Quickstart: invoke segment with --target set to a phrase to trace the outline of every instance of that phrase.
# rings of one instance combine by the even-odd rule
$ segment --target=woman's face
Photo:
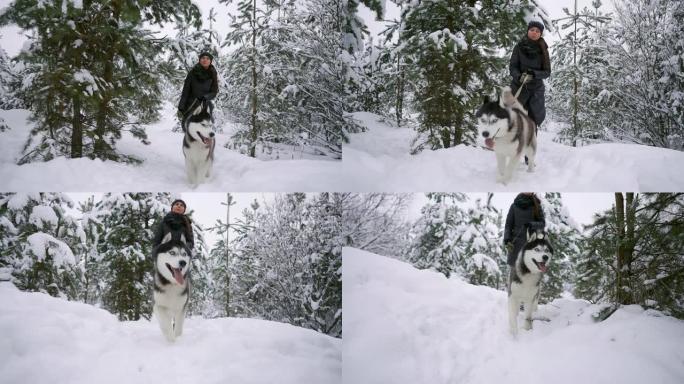
[[[205,69],[207,69],[211,63],[211,62],[210,58],[206,56],[202,56],[199,61],[200,65]]]
[[[541,32],[539,28],[535,27],[531,27],[528,31],[527,34],[528,38],[534,41],[537,41],[541,36]]]
[[[172,208],[172,212],[180,214],[184,214],[186,208],[184,204],[180,202],[177,202],[173,204]]]

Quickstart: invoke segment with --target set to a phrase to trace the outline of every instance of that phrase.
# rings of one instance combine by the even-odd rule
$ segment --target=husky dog
[[[526,330],[532,329],[532,314],[536,311],[541,288],[541,282],[543,275],[547,270],[547,264],[553,254],[553,250],[546,237],[545,233],[541,230],[529,229],[526,244],[518,255],[514,266],[510,268],[508,287],[509,324],[511,333],[517,336],[518,328],[518,316],[520,303],[524,303],[525,326]]]
[[[205,101],[193,108],[191,113],[184,118],[182,126],[185,133],[183,143],[183,153],[185,158],[186,172],[189,181],[193,188],[210,177],[211,169],[213,164],[215,143],[214,133],[212,130],[212,120],[211,111],[209,103]]]
[[[174,238],[173,233],[167,233],[160,244],[153,251],[153,256],[155,268],[154,273],[154,305],[153,310],[159,321],[160,327],[166,339],[172,342],[181,335],[187,306],[189,299],[190,283],[189,276],[191,256],[191,251],[186,244],[184,235],[180,234],[179,238]]]
[[[485,138],[485,143],[487,147],[495,151],[497,162],[497,176],[496,181],[505,184],[511,181],[513,173],[520,161],[521,155],[526,155],[528,159],[528,172],[533,172],[535,167],[535,159],[537,143],[536,134],[536,127],[534,121],[528,117],[527,112],[512,93],[510,87],[504,87],[498,102],[489,100],[487,96],[483,104],[476,113],[478,120],[478,133]]]

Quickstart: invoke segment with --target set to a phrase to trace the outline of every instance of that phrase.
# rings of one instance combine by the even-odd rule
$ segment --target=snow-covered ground
[[[506,293],[487,287],[471,285],[456,279],[448,279],[436,272],[418,270],[403,262],[351,248],[344,248],[343,253],[343,306],[344,310],[343,383],[471,384],[480,383],[570,384],[585,383],[684,383],[684,321],[632,306],[619,310],[603,322],[595,323],[590,318],[598,307],[581,300],[558,299],[547,305],[540,305],[539,315],[548,318],[550,322],[534,321],[534,330],[521,332],[517,340],[508,335]]]
[[[100,160],[59,158],[46,162],[36,162],[20,166],[16,165],[32,125],[26,120],[29,115],[28,110],[0,110],[0,115],[11,129],[0,133],[0,178],[3,190],[12,191],[96,191],[100,192],[125,191],[178,191],[190,189],[185,173],[184,157],[181,150],[183,137],[182,132],[172,132],[175,123],[175,109],[167,102],[160,121],[145,128],[151,145],[145,145],[126,133],[117,144],[119,152],[145,159],[140,166]],[[281,160],[266,161],[252,158],[222,146],[229,141],[229,134],[218,134],[212,178],[208,182],[197,187],[195,191],[230,191],[235,192],[270,191],[275,192],[298,191],[336,191],[344,189],[344,183],[340,180],[341,162],[320,155],[317,160],[310,155],[295,153],[270,154],[269,157],[279,156]],[[289,160],[294,154],[295,160]]]
[[[576,192],[613,192],[621,190],[648,192],[681,191],[684,187],[684,174],[676,165],[684,163],[684,152],[632,144],[611,143],[590,145],[576,148],[553,142],[555,125],[550,122],[548,131],[539,131],[538,166],[535,173],[527,173],[522,161],[512,182],[505,186],[496,182],[496,160],[493,152],[481,148],[463,145],[434,151],[426,150],[416,155],[410,155],[410,143],[416,132],[408,128],[397,127],[382,121],[380,116],[365,112],[359,112],[352,115],[360,124],[367,127],[367,132],[351,135],[350,143],[343,146],[343,167],[348,190],[357,191],[390,191],[394,192],[453,191],[469,192],[534,190]]]
[[[286,324],[259,320],[230,318],[214,319],[189,318],[185,323],[184,335],[173,344],[164,339],[155,321],[120,322],[112,314],[89,305],[53,298],[46,294],[21,292],[9,283],[0,283],[0,331],[0,382],[7,384],[40,383],[64,384],[93,383],[140,384],[167,383],[190,384],[261,383],[265,384],[280,383],[341,383],[341,340]]]

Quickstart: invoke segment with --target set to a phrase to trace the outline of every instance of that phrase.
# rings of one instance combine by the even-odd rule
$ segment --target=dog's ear
[[[168,232],[163,238],[160,244],[163,244],[168,242],[172,240],[172,236],[171,232]]]
[[[186,238],[184,234],[182,232],[180,235],[180,240],[183,244],[187,244]]]
[[[192,115],[196,115],[202,112],[203,110],[203,103],[201,103],[193,110]]]

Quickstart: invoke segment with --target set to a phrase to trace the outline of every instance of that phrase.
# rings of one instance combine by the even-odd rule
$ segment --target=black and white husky
[[[536,311],[541,288],[541,282],[543,275],[547,270],[547,266],[553,254],[553,250],[543,230],[529,230],[526,244],[517,256],[515,266],[511,267],[508,284],[508,300],[510,332],[516,336],[518,332],[518,316],[520,303],[524,303],[525,327],[526,331],[532,328],[532,314]]]
[[[183,143],[183,152],[185,159],[186,172],[189,182],[193,188],[210,177],[214,159],[215,135],[212,129],[212,120],[210,107],[208,102],[203,102],[192,109],[190,114],[185,117],[182,125],[185,133]]]
[[[184,320],[189,299],[190,285],[191,251],[186,244],[184,237],[181,233],[180,238],[174,238],[172,233],[168,233],[163,239],[160,245],[153,250],[154,268],[154,304],[153,311],[159,322],[162,332],[166,339],[173,342],[176,338],[182,334]]]
[[[497,162],[497,176],[496,181],[505,184],[511,181],[513,174],[523,155],[528,156],[528,172],[533,172],[535,168],[535,158],[537,145],[536,126],[533,120],[528,116],[526,111],[512,93],[510,87],[502,88],[502,94],[498,101],[493,101],[486,97],[483,104],[476,113],[478,120],[478,133],[485,138],[485,143],[487,147],[495,151]]]

